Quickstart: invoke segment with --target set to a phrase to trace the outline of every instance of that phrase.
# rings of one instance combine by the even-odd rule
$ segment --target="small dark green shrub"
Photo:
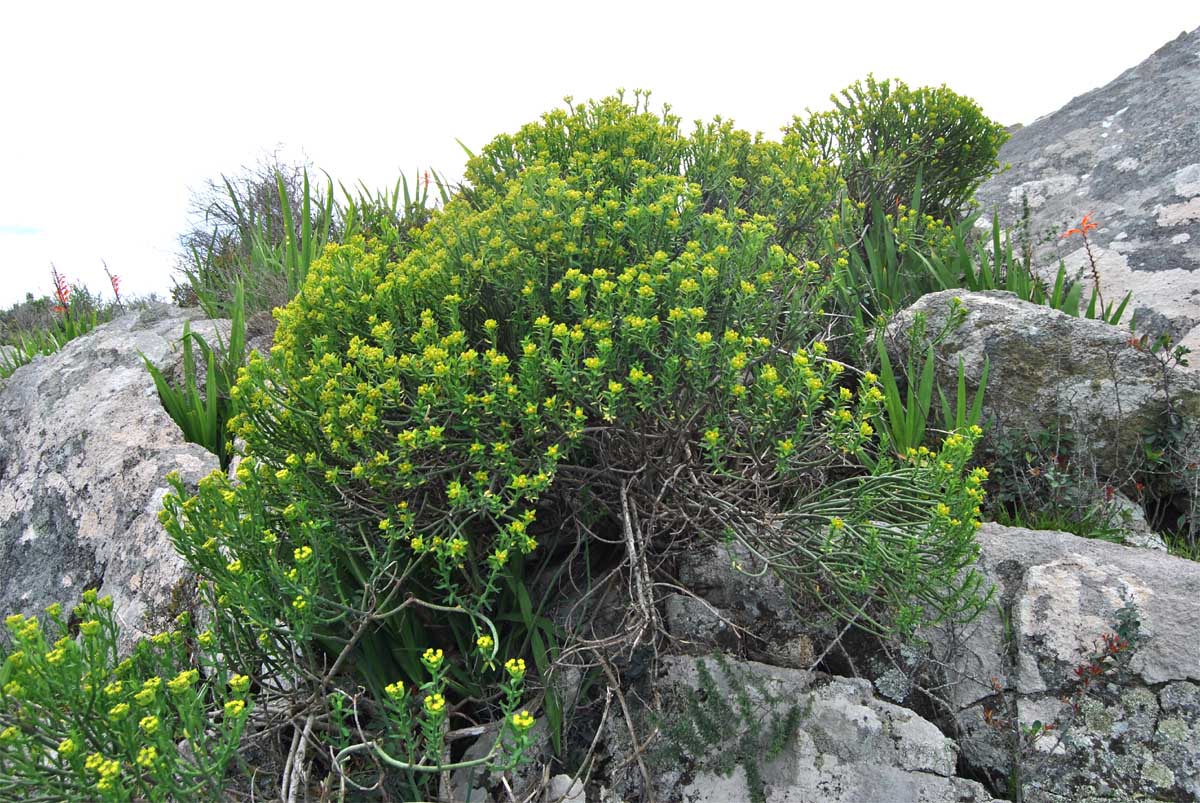
[[[1118,490],[1138,497],[1136,476],[1140,474],[1140,456],[1135,456],[1124,478],[1098,476],[1085,450],[1078,450],[1070,433],[1040,430],[1035,432],[1008,433],[990,439],[987,450],[978,456],[991,466],[988,505],[988,516],[1003,525],[1070,532],[1080,536],[1122,543],[1124,538],[1127,512],[1114,500]]]
[[[804,149],[815,149],[821,161],[837,165],[851,201],[871,207],[878,205],[885,214],[897,214],[901,204],[908,204],[919,186],[923,210],[940,221],[956,222],[976,189],[997,166],[996,155],[1008,136],[1001,125],[987,118],[975,102],[944,87],[911,89],[898,79],[878,81],[869,76],[831,97],[834,109],[795,119],[785,133],[785,141]]]

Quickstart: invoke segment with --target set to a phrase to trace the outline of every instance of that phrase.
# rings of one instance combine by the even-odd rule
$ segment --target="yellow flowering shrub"
[[[562,503],[583,498],[619,522],[623,504],[661,506],[660,527],[707,526],[713,535],[744,534],[749,527],[718,504],[761,484],[774,505],[813,499],[827,470],[854,473],[874,464],[880,394],[856,370],[833,358],[823,340],[830,261],[814,219],[839,208],[839,179],[798,146],[762,142],[719,122],[683,135],[675,118],[609,99],[565,108],[490,144],[468,164],[468,184],[398,257],[388,243],[358,240],[326,248],[294,302],[278,312],[280,324],[271,355],[252,358],[233,392],[240,408],[230,425],[247,453],[233,481],[214,474],[193,498],[169,497],[167,523],[186,558],[225,590],[223,602],[254,628],[320,641],[354,629],[357,615],[393,608],[407,596],[480,613],[491,611],[512,577],[519,579],[539,545],[577,537],[561,528]],[[382,687],[403,668],[415,669],[414,626],[426,644],[429,625],[406,609],[382,620],[361,642]],[[475,618],[459,617],[471,630],[469,644],[484,633]],[[696,508],[692,489],[709,495],[710,509]]]
[[[186,616],[179,618],[179,629],[139,642],[129,657],[121,658],[117,653],[118,629],[113,617],[111,599],[88,589],[68,618],[58,604],[50,606],[43,619],[12,615],[6,619],[7,641],[0,641],[0,798],[18,801],[35,792],[38,800],[169,801],[220,799],[227,783],[226,770],[239,747],[250,710],[248,677],[228,672],[226,659],[207,649],[190,653],[188,643],[196,637]],[[79,622],[77,639],[68,620]],[[207,670],[203,679],[195,667],[198,663]]]
[[[843,614],[883,629],[975,609],[972,514],[956,490],[974,438],[948,443],[937,465],[891,461],[876,427],[882,398],[875,377],[837,359],[828,343],[832,261],[828,220],[845,201],[838,171],[792,143],[767,143],[718,122],[684,135],[675,117],[647,112],[639,95],[632,106],[616,98],[566,107],[489,145],[467,165],[467,184],[404,249],[389,241],[356,239],[326,247],[294,301],[277,313],[279,328],[270,355],[253,355],[231,393],[238,407],[229,432],[245,445],[233,477],[214,472],[189,496],[177,481],[161,519],[218,608],[214,637],[228,649],[328,684],[330,666],[352,674],[405,731],[434,745],[459,696],[524,680],[524,660],[496,663],[498,643],[543,643],[526,587],[551,561],[543,555],[569,549],[602,529],[635,552],[701,536],[746,541],[780,574]],[[434,672],[438,686],[399,713],[406,686]],[[532,722],[507,696],[505,718],[518,745]],[[544,668],[544,646],[535,648],[530,672]]]

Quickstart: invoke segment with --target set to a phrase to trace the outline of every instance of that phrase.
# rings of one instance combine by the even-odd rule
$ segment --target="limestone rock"
[[[178,342],[184,322],[199,314],[163,305],[127,314],[70,343],[53,355],[37,359],[0,383],[0,612],[37,613],[53,601],[74,604],[83,590],[93,586],[114,597],[114,610],[128,641],[155,625],[146,616],[166,613],[186,570],[156,517],[168,487],[163,477],[174,470],[189,484],[218,467],[216,457],[197,445],[185,443],[179,429],[164,410],[138,352],[144,352],[156,365],[169,370],[180,361]]]
[[[729,659],[732,673],[753,678],[744,688],[752,704],[766,721],[785,712],[765,704],[765,692],[799,708],[800,716],[783,751],[773,761],[756,754],[754,758],[768,803],[797,803],[818,800],[828,803],[862,803],[866,801],[921,801],[925,803],[990,803],[993,799],[978,782],[956,777],[957,747],[931,723],[911,711],[875,698],[869,681],[819,676],[809,672]],[[651,770],[658,800],[673,803],[727,803],[750,800],[745,762],[738,761],[729,774],[721,774],[710,766],[728,752],[748,728],[741,715],[718,724],[730,738],[730,745],[719,744],[703,757],[686,753],[691,765],[671,767],[668,771]],[[663,659],[660,690],[666,695],[668,716],[689,716],[685,699],[695,697],[702,684],[696,658],[669,655]],[[725,673],[711,661],[705,662],[721,693],[734,705],[735,694]],[[636,773],[615,780],[614,789],[626,799],[635,798]]]
[[[586,803],[586,794],[582,783],[569,775],[561,774],[551,778],[546,791],[546,803]]]
[[[818,645],[826,644],[841,627],[841,623],[815,601],[799,599],[769,568],[761,565],[746,548],[734,544],[727,547],[711,545],[692,549],[679,557],[678,580],[693,595],[673,594],[667,597],[665,608],[667,627],[681,651],[702,654],[715,650],[745,653],[770,663],[801,669],[811,668]]]
[[[978,534],[982,551],[977,567],[996,586],[997,604],[953,639],[945,629],[933,640],[950,670],[948,688],[961,730],[960,746],[970,762],[1004,776],[1011,765],[1011,745],[1000,732],[983,724],[983,707],[1003,712],[1006,706],[992,685],[998,683],[1024,723],[1062,721],[1071,725],[1036,741],[1034,754],[1025,756],[1027,800],[1140,799],[1188,800],[1200,797],[1200,595],[1200,564],[1153,551],[1081,538],[1065,533],[985,525]],[[1074,672],[1103,636],[1115,632],[1120,608],[1131,602],[1141,623],[1126,677],[1110,673],[1084,697],[1077,717],[1063,701],[1077,688]]]
[[[1143,438],[1167,426],[1182,431],[1181,441],[1189,451],[1182,460],[1194,462],[1200,439],[1194,437],[1200,427],[1200,377],[1163,366],[1155,356],[1130,344],[1128,332],[1100,321],[1073,317],[1043,305],[1025,302],[1008,292],[961,293],[946,291],[926,295],[897,315],[889,330],[889,348],[900,357],[908,345],[907,334],[917,314],[924,314],[928,334],[946,327],[957,297],[966,313],[965,321],[938,345],[938,379],[943,388],[954,389],[961,358],[969,392],[974,395],[986,359],[991,367],[985,397],[985,416],[995,432],[1032,433],[1040,429],[1071,434],[1076,450],[1082,450],[1094,460],[1099,478],[1128,475],[1131,464],[1143,455]],[[1171,423],[1168,418],[1164,381],[1168,383],[1179,419]]]
[[[1144,507],[1121,493],[1115,493],[1110,503],[1114,514],[1113,519],[1120,528],[1125,545],[1167,553],[1168,548],[1162,536],[1153,529],[1147,519]]]
[[[1013,166],[985,183],[976,194],[988,218],[995,209],[1006,226],[1019,224],[1026,199],[1030,210],[1029,236],[1036,246],[1034,263],[1052,277],[1062,258],[1071,275],[1091,273],[1080,237],[1058,237],[1090,211],[1100,228],[1089,235],[1098,263],[1104,301],[1116,301],[1132,290],[1131,311],[1136,312],[1143,331],[1169,330],[1184,344],[1200,352],[1200,126],[1200,31],[1181,34],[1140,64],[1103,86],[1074,99],[1063,108],[1015,132],[999,153],[999,161]],[[1193,360],[1191,370],[1200,369],[1200,361]]]

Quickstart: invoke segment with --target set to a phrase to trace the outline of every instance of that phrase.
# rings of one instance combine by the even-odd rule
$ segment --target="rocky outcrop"
[[[812,669],[820,649],[834,638],[842,624],[816,601],[803,601],[744,547],[701,545],[679,556],[678,575],[680,589],[665,598],[665,623],[678,651],[704,655],[715,650],[747,655],[768,663],[800,669]]]
[[[662,661],[659,691],[663,694],[665,718],[659,724],[664,734],[647,757],[657,800],[667,803],[722,803],[752,800],[752,784],[768,803],[899,801],[929,803],[991,803],[993,799],[978,782],[956,777],[957,747],[932,724],[912,711],[876,699],[868,681],[817,675],[803,671],[729,659],[722,667],[710,658],[702,665],[692,657],[668,656]],[[675,745],[677,759],[661,757],[678,731],[673,725],[708,707],[702,672],[714,680],[713,688],[732,714],[716,723],[720,738],[700,755],[691,746]],[[758,740],[745,741],[747,732],[756,726],[768,735],[777,722],[786,722],[789,709],[796,712],[774,757],[766,735],[758,752],[753,749]],[[640,799],[640,772],[629,768],[609,780],[622,800]],[[625,756],[620,726],[613,729],[610,748]],[[702,724],[697,730],[703,741],[706,730]],[[735,702],[743,694],[745,704]]]
[[[938,380],[943,388],[954,389],[961,359],[970,394],[975,394],[986,361],[990,367],[984,410],[994,435],[1047,432],[1069,434],[1075,450],[1090,459],[1099,478],[1126,477],[1143,456],[1145,437],[1172,430],[1182,452],[1172,456],[1184,465],[1195,463],[1200,441],[1194,436],[1200,423],[1200,377],[1166,366],[1148,350],[1131,344],[1128,333],[1105,322],[1073,317],[1045,306],[1025,302],[1006,292],[964,293],[945,291],[927,295],[897,315],[889,329],[889,347],[902,359],[915,316],[924,315],[927,332],[951,331],[936,347]],[[966,314],[960,326],[950,326],[958,308]]]
[[[1121,540],[1124,545],[1164,552],[1168,552],[1168,547],[1161,534],[1155,531],[1148,521],[1143,507],[1123,494],[1115,493],[1109,503],[1113,513],[1112,519],[1119,529]]]
[[[1079,238],[1058,238],[1090,211],[1099,228],[1089,235],[1097,258],[1104,300],[1117,300],[1131,291],[1140,331],[1170,331],[1184,344],[1200,352],[1200,125],[1200,29],[1182,35],[1105,86],[1074,99],[1063,108],[1015,132],[998,156],[1013,167],[986,182],[976,195],[986,213],[997,210],[1006,226],[1021,224],[1025,204],[1029,208],[1028,235],[1035,248],[1035,263],[1052,276],[1061,257],[1072,274],[1086,273],[1087,255]]]
[[[956,714],[961,748],[969,762],[1005,778],[1016,762],[1029,803],[1069,800],[1200,800],[1200,564],[1156,552],[1079,538],[1062,532],[1037,531],[986,524],[979,532],[981,551],[978,568],[995,587],[997,604],[961,632],[941,629],[934,641],[940,664],[949,668],[945,689]],[[1118,632],[1131,612],[1139,622],[1130,648],[1083,691],[1077,668],[1091,663],[1089,656],[1103,651],[1105,636]],[[1060,726],[1030,743],[1015,757],[1011,729],[984,723],[987,708],[1000,719],[1015,712],[1022,725],[1057,722]]]
[[[184,442],[180,430],[164,410],[139,353],[144,353],[158,366],[172,372],[180,360],[178,343],[185,320],[196,320],[198,313],[159,305],[120,317],[69,343],[57,353],[36,359],[0,383],[0,612],[31,614],[56,601],[72,605],[85,588],[95,587],[112,596],[124,637],[131,640],[155,625],[148,616],[171,613],[185,568],[157,519],[168,473],[175,470],[190,484],[219,466],[216,457],[198,446]],[[212,326],[196,325],[198,331],[209,332]]]

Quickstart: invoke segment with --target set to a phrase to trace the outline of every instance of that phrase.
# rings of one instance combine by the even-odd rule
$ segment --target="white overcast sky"
[[[1135,65],[1182,31],[1200,26],[1197,0],[938,2],[673,2],[610,0],[603,2],[323,2],[69,2],[0,0],[0,307],[49,288],[52,261],[67,277],[107,290],[100,260],[122,277],[124,292],[165,292],[171,283],[176,238],[186,227],[190,191],[278,149],[286,156],[305,158],[348,184],[360,179],[377,187],[428,166],[456,179],[464,158],[455,138],[476,150],[498,132],[513,130],[571,95],[578,100],[610,94],[617,87],[653,89],[654,107],[666,101],[687,121],[719,114],[770,136],[806,107],[823,108],[830,94],[864,75],[896,76],[913,85],[942,83],[977,100],[989,115],[1005,124],[1031,122]]]

